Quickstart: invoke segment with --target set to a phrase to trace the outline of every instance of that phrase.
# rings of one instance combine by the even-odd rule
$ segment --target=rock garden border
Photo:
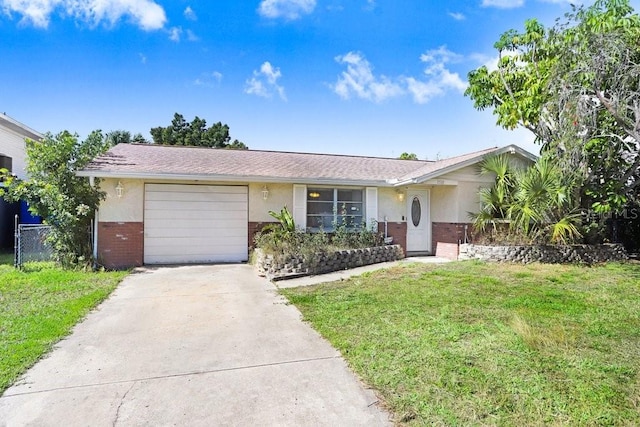
[[[475,259],[484,261],[503,262],[530,263],[535,262],[556,264],[565,263],[592,264],[613,261],[622,261],[630,259],[622,244],[612,244],[590,245],[581,244],[569,245],[525,245],[503,246],[493,246],[470,244],[460,244],[458,259],[463,260]]]
[[[358,249],[341,250],[317,254],[308,261],[301,256],[289,256],[285,261],[276,261],[273,255],[266,254],[260,249],[255,249],[255,265],[260,276],[265,276],[270,280],[279,280],[297,277],[320,274],[384,262],[396,261],[405,257],[401,245],[387,245],[382,246]]]

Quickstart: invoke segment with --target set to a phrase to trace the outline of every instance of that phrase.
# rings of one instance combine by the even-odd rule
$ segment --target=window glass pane
[[[314,229],[322,229],[326,231],[330,231],[333,230],[333,215],[329,216],[325,216],[309,215],[307,219],[307,227]]]
[[[329,201],[333,202],[334,198],[334,193],[333,189],[317,189],[309,188],[307,195],[308,196],[307,200],[312,201]]]
[[[338,202],[352,202],[350,201],[359,202],[363,201],[363,190],[344,190],[338,189]]]
[[[343,189],[321,188],[308,188],[307,193],[307,227],[314,230],[322,229],[329,232],[334,231],[336,223],[339,225],[344,225],[350,229],[356,229],[361,227],[363,223],[364,201],[362,189]]]
[[[333,202],[318,202],[309,200],[307,204],[307,212],[309,215],[314,214],[325,214],[333,216]]]
[[[338,222],[339,226],[344,224],[347,228],[360,228],[362,224],[363,218],[362,216],[352,215],[342,215],[338,216]]]
[[[418,197],[414,197],[411,207],[411,212],[412,222],[415,227],[418,227],[420,223],[421,217],[421,206]]]

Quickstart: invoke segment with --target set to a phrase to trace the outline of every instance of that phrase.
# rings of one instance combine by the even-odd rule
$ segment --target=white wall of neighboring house
[[[4,114],[0,113],[0,154],[7,156],[12,158],[12,172],[22,179],[26,178],[26,157],[25,138],[40,139],[42,135],[35,131],[9,117]]]

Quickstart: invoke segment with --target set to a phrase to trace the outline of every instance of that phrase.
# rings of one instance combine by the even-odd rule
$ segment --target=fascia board
[[[91,171],[86,170],[76,172],[77,176],[84,177],[126,179],[165,180],[188,181],[242,182],[275,183],[284,183],[314,185],[366,186],[379,187],[391,187],[391,185],[384,181],[356,180],[324,179],[320,178],[316,179],[304,178],[283,178],[263,176],[247,176],[213,175],[172,174],[162,173],[144,173]]]

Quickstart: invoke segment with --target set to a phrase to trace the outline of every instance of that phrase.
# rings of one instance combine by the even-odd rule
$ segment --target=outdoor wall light
[[[269,191],[266,185],[264,186],[263,187],[262,192],[263,200],[267,200],[269,195]]]
[[[401,190],[397,190],[397,195],[398,201],[403,202],[405,198],[405,193]]]
[[[116,184],[115,190],[117,197],[120,198],[123,196],[124,188],[123,183],[122,185],[121,181],[118,181],[117,186]]]

